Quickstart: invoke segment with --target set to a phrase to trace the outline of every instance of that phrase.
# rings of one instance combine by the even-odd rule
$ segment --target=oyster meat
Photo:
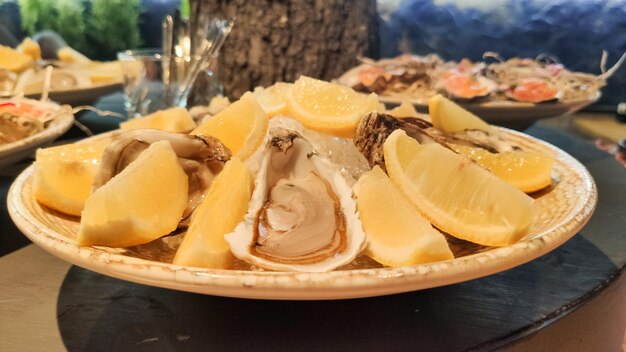
[[[436,85],[437,89],[447,96],[456,100],[469,100],[486,97],[488,96],[497,89],[497,84],[493,81],[483,76],[476,74],[469,74],[465,72],[461,73],[456,70],[451,70],[443,73],[441,78]]]
[[[360,122],[355,133],[354,143],[357,148],[365,157],[371,166],[378,165],[385,170],[383,146],[388,136],[396,129],[402,129],[410,136],[422,144],[431,143],[438,143],[449,149],[449,144],[465,145],[484,149],[492,153],[522,149],[495,134],[479,130],[467,130],[455,133],[446,133],[436,128],[429,122],[423,119],[410,117],[399,118],[386,114],[373,112],[366,115]]]
[[[202,201],[207,190],[212,183],[216,175],[222,170],[225,163],[231,156],[231,151],[217,139],[209,136],[189,135],[149,129],[139,129],[125,132],[115,137],[114,141],[108,145],[103,154],[101,165],[94,179],[93,192],[119,173],[153,143],[163,140],[167,140],[178,157],[178,161],[189,178],[188,205],[183,215],[180,226],[186,226],[193,211]]]
[[[4,112],[0,111],[0,145],[14,142],[40,132],[44,129],[44,124],[39,120],[25,116],[18,116],[8,112]]]
[[[225,236],[235,256],[257,267],[273,270],[309,272],[325,272],[349,263],[361,252],[365,245],[365,235],[356,211],[356,205],[350,188],[341,174],[332,164],[318,155],[308,141],[295,131],[279,128],[270,131],[270,140],[265,149],[255,181],[255,187],[246,217],[233,231]]]

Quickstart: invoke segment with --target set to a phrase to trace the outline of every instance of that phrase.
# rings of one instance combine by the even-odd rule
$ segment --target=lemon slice
[[[102,62],[98,62],[92,61],[91,63],[81,67],[81,71],[90,77],[92,84],[98,85],[99,84],[109,84],[123,81],[123,75],[122,66],[120,61]]]
[[[148,243],[175,230],[187,205],[188,177],[179,164],[177,158],[168,141],[160,141],[151,145],[123,170],[87,198],[81,220],[77,242],[82,245],[97,245],[115,247],[125,247]]]
[[[421,145],[401,130],[396,130],[386,140],[383,147],[386,167],[391,179],[431,223],[441,230],[461,239],[488,246],[502,246],[511,244],[517,241],[527,233],[533,221],[532,207],[533,199],[514,187],[468,159],[436,143]]]
[[[269,122],[267,115],[255,98],[250,92],[247,92],[237,101],[228,106],[228,107],[196,128],[191,133],[197,135],[209,135],[217,138],[229,148],[233,154],[242,160],[247,159],[260,146],[267,131]]]
[[[196,125],[190,113],[185,108],[179,107],[176,107],[164,110],[161,110],[145,116],[131,119],[127,121],[120,123],[120,128],[124,130],[137,129],[142,129],[146,128],[151,129],[155,129],[172,132],[188,132],[195,128]]]
[[[286,94],[291,88],[293,84],[282,82],[278,82],[268,88],[259,87],[255,88],[253,93],[265,112],[267,113],[270,118],[278,115],[282,115],[287,112],[286,101]]]
[[[360,94],[348,87],[311,78],[302,75],[287,93],[287,106],[289,114],[298,120],[306,127],[321,132],[341,137],[352,138],[361,119],[366,113],[377,110],[379,105],[376,94],[364,95]]]
[[[389,114],[397,118],[412,117],[418,117],[422,118],[426,116],[427,115],[419,115],[412,103],[405,101],[403,101],[400,105],[388,111],[388,115]]]
[[[71,47],[67,46],[57,50],[57,56],[60,61],[71,64],[90,64],[92,61],[87,57],[81,53]]]
[[[371,170],[363,174],[352,188],[357,198],[357,206],[368,244],[365,251],[367,255],[383,265],[395,267],[452,259],[453,255],[444,236],[429,223],[391,181],[378,165]]]
[[[19,73],[25,70],[34,66],[33,58],[29,55],[18,51],[8,47],[0,45],[0,69],[5,69],[14,72]]]
[[[230,250],[229,245],[224,238],[226,234],[232,232],[238,223],[242,221],[247,211],[249,202],[252,192],[252,178],[244,163],[236,158],[232,158],[226,164],[221,172],[215,179],[204,200],[195,211],[187,232],[175,256],[173,263],[179,265],[213,268],[229,268],[232,264],[234,257]]]
[[[550,156],[538,152],[530,151],[514,151],[495,153],[491,153],[483,149],[460,145],[449,145],[453,150],[471,159],[497,176],[513,185],[525,193],[531,193],[542,189],[550,185],[552,181],[551,174],[554,159]]]
[[[452,133],[462,131],[468,129],[476,129],[489,132],[493,129],[484,121],[477,116],[466,110],[457,104],[439,94],[437,94],[429,99],[428,105],[429,109],[429,114],[431,118],[433,125],[437,128],[443,131]]]
[[[31,38],[27,37],[22,42],[16,49],[18,52],[22,53],[31,57],[33,61],[41,60],[41,50],[40,46],[37,42],[32,40]]]
[[[91,192],[94,177],[98,170],[102,153],[110,141],[108,139],[51,147],[37,150],[34,166],[33,193],[38,202],[48,207],[70,215],[80,216],[85,201]]]

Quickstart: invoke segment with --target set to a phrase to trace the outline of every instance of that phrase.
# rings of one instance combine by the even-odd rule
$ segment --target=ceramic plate
[[[538,104],[512,101],[496,101],[481,103],[460,103],[458,104],[490,123],[497,125],[521,130],[526,128],[536,121],[540,119],[569,114],[573,113],[599,100],[601,94],[599,93],[587,100],[567,102],[547,102]],[[428,113],[428,97],[405,96],[399,95],[387,96],[379,95],[379,100],[387,105],[388,108],[399,105],[403,102],[407,101],[413,104],[419,112]],[[363,65],[359,65],[351,69],[336,79],[336,82],[347,86],[351,86],[352,78],[361,69]]]
[[[59,91],[51,91],[49,94],[49,99],[60,104],[67,104],[72,106],[87,105],[92,105],[102,96],[122,89],[122,83],[117,82],[108,84],[98,85],[83,88],[71,89]],[[40,99],[41,94],[32,94],[26,95],[27,98],[36,99]]]
[[[13,183],[8,196],[9,213],[16,224],[33,242],[53,254],[76,265],[110,276],[142,284],[212,295],[265,299],[339,299],[377,296],[423,289],[462,282],[493,274],[528,262],[556,248],[577,233],[590,217],[596,204],[597,192],[592,178],[584,166],[562,150],[521,133],[503,129],[503,133],[515,143],[528,150],[536,150],[555,155],[553,183],[548,189],[534,195],[534,224],[528,236],[513,245],[497,248],[483,247],[456,240],[451,245],[457,257],[447,261],[397,268],[377,267],[364,257],[357,258],[358,263],[330,273],[297,273],[241,270],[217,270],[171,265],[174,250],[168,238],[155,241],[147,245],[126,249],[102,247],[81,247],[75,242],[80,219],[65,216],[39,205],[33,195],[32,182],[33,166],[26,169]]]
[[[44,130],[28,137],[8,144],[0,144],[0,167],[12,164],[24,159],[33,154],[36,149],[51,143],[66,132],[73,125],[74,117],[71,111],[59,115],[52,120]]]

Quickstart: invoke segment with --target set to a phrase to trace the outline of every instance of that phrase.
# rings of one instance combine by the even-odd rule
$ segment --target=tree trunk
[[[226,95],[232,98],[237,98],[247,91],[257,86],[268,86],[277,81],[291,82],[303,75],[329,80],[337,77],[345,71],[358,64],[357,57],[362,56],[376,57],[378,52],[378,23],[375,0],[227,0],[190,0],[192,22],[195,16],[218,15],[236,18],[236,23],[221,51],[218,63],[218,78],[223,82]]]

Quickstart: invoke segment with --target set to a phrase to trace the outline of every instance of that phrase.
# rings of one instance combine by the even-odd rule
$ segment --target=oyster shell
[[[355,133],[354,143],[357,148],[365,157],[371,166],[378,165],[385,170],[383,146],[388,136],[396,129],[402,129],[410,136],[422,144],[431,143],[438,143],[449,149],[449,144],[455,144],[481,148],[493,153],[521,149],[495,134],[479,130],[468,130],[452,134],[436,129],[431,123],[423,119],[410,117],[402,118],[397,118],[387,114],[373,112],[366,115],[360,122]]]
[[[150,129],[139,129],[125,132],[115,137],[114,141],[108,145],[103,154],[101,165],[94,179],[93,192],[119,173],[153,143],[167,139],[178,157],[178,162],[189,177],[188,206],[183,214],[180,226],[186,226],[190,216],[203,199],[204,195],[218,173],[222,170],[225,163],[231,156],[231,151],[217,139],[209,136],[189,135]]]
[[[14,142],[32,135],[41,131],[44,129],[44,124],[39,120],[25,116],[19,116],[6,112],[0,111],[0,145]]]
[[[554,101],[560,98],[561,93],[547,81],[542,79],[524,79],[519,81],[517,85],[505,92],[506,96],[513,100],[524,102],[529,102],[534,104],[551,101]]]
[[[318,155],[308,141],[297,132],[281,128],[275,128],[270,133],[271,138],[267,146],[255,179],[255,187],[246,217],[232,232],[224,236],[235,256],[253,265],[267,269],[284,271],[325,272],[349,263],[361,252],[365,245],[365,235],[356,212],[356,205],[350,188],[341,174],[329,162]]]
[[[475,74],[460,73],[454,70],[444,72],[436,87],[440,91],[450,98],[457,100],[471,100],[488,96],[497,89],[497,84],[493,81],[483,76]]]
[[[87,87],[91,85],[91,80],[89,76],[79,71],[67,69],[54,69],[52,72],[49,90],[54,91],[60,91],[78,88]],[[14,92],[16,94],[33,94],[40,93],[43,88],[45,77],[45,70],[41,69],[29,69],[21,74],[15,83]]]

